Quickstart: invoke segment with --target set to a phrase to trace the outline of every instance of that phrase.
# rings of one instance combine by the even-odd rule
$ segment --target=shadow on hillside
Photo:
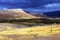
[[[43,18],[35,18],[33,19],[0,19],[1,24],[2,23],[7,22],[12,22],[10,23],[17,22],[24,22],[35,23],[49,23],[47,24],[54,23],[60,23],[60,19],[55,19]]]
[[[28,26],[35,26],[39,25],[42,26],[48,24],[52,24],[57,23],[55,24],[60,24],[60,19],[55,19],[43,18],[36,18],[34,19],[0,19],[0,23],[11,23],[22,24]]]

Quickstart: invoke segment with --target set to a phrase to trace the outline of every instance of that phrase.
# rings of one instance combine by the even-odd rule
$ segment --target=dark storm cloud
[[[50,8],[52,4],[53,5],[53,3],[60,3],[60,0],[0,0],[0,9],[2,9],[2,8],[27,8],[27,9],[33,10],[34,13],[34,10],[35,10],[35,12],[37,11],[38,12],[39,9],[40,9],[40,12],[42,10],[43,13],[46,10],[46,11],[50,11],[50,10],[56,10],[52,8]],[[46,4],[47,6],[50,6],[50,7],[46,7]],[[54,5],[53,7],[55,7]],[[60,7],[58,9],[60,9]],[[51,5],[48,4],[51,4]],[[30,8],[31,8],[31,9]],[[57,8],[56,9],[57,9]]]
[[[11,8],[13,6],[25,8],[24,7],[28,8],[31,7],[33,8],[36,7],[41,7],[41,5],[44,5],[50,3],[56,2],[60,2],[60,0],[0,0],[0,5],[11,5]]]
[[[29,7],[31,4],[31,2],[27,0],[0,0],[0,5],[6,5],[6,6],[10,5],[11,7],[14,6],[18,8],[19,7],[24,7],[22,8],[27,7]]]

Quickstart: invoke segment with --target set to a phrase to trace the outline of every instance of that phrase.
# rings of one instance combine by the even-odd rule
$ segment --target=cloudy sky
[[[0,9],[4,9],[15,8],[20,8],[25,10],[29,12],[44,12],[53,11],[60,10],[60,0],[0,0]]]

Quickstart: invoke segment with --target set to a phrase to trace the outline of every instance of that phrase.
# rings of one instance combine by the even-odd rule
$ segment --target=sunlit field
[[[28,27],[23,28],[25,27],[19,28],[14,27],[16,26],[7,25],[9,26],[3,25],[6,27],[2,27],[1,25],[0,30],[0,40],[60,40],[60,24],[50,24],[52,25],[39,26],[40,25],[36,26]]]

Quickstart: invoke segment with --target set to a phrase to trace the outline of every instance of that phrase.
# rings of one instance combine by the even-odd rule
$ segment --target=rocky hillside
[[[37,17],[36,17],[25,12],[21,9],[8,9],[6,10],[0,10],[0,19],[9,19],[13,18],[17,19],[16,18],[22,19],[26,19],[35,18],[39,18]]]

